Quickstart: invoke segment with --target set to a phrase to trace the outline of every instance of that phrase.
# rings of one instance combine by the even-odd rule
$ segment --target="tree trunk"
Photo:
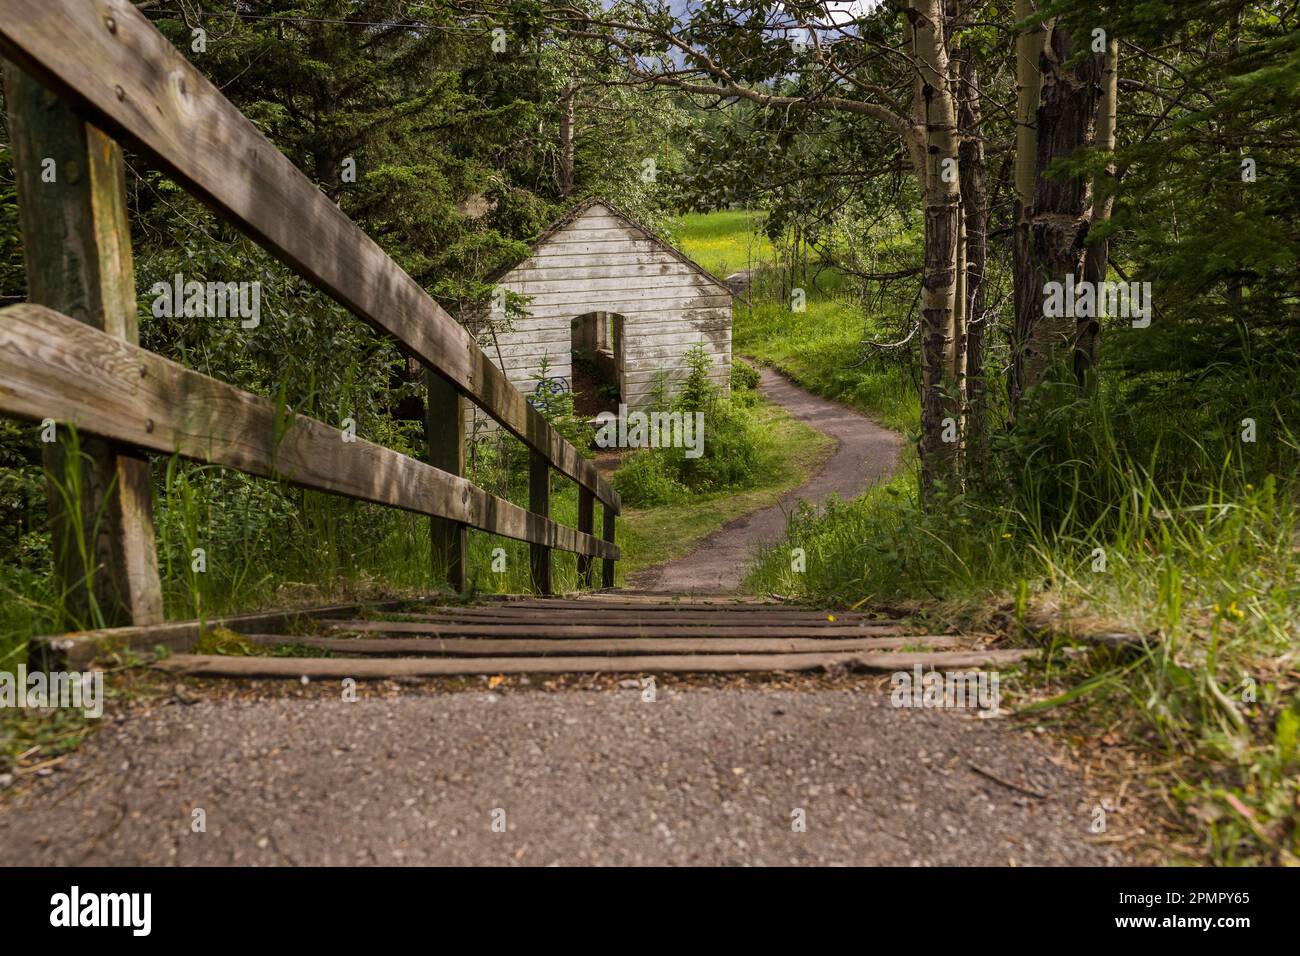
[[[1030,260],[1030,223],[1033,212],[1034,185],[1037,173],[1037,115],[1041,94],[1043,67],[1044,31],[1039,21],[1021,28],[1017,36],[1015,56],[1017,95],[1014,178],[1013,286],[1014,314],[1011,341],[1011,366],[1009,372],[1009,396],[1012,416],[1019,405],[1026,377],[1025,358],[1022,345],[1038,314],[1040,298],[1034,287],[1034,275]],[[1036,13],[1036,0],[1015,0],[1015,20],[1019,23],[1027,20]]]
[[[960,193],[956,115],[945,36],[942,0],[913,0],[907,9],[923,98],[926,135],[926,158],[924,204],[924,263],[922,281],[921,324],[922,380],[920,445],[922,493],[927,495],[937,482],[949,481],[955,472],[959,435],[954,434],[960,412],[956,381],[957,258],[960,221]]]
[[[565,87],[559,134],[559,192],[561,197],[566,198],[573,194],[575,186],[575,137],[576,115],[576,96],[574,86]]]
[[[1097,147],[1113,154],[1116,143],[1118,92],[1118,42],[1112,39],[1108,45],[1101,83],[1101,97],[1098,113],[1096,140]],[[1090,371],[1097,363],[1100,340],[1100,314],[1092,317],[1080,317],[1077,321],[1075,360],[1075,372],[1081,384],[1088,384]],[[1114,201],[1113,182],[1116,172],[1115,164],[1111,161],[1097,177],[1093,188],[1092,227],[1109,221]],[[1109,250],[1108,238],[1095,239],[1086,249],[1083,273],[1084,279],[1098,288],[1106,279]]]
[[[978,71],[967,51],[959,50],[954,52],[959,58],[957,73],[960,84],[958,96],[958,126],[961,136],[959,155],[963,229],[965,242],[965,413],[964,438],[966,471],[969,476],[982,473],[986,432],[986,391],[984,377],[985,316],[984,312],[988,206],[984,148],[980,134],[981,110]]]
[[[1074,155],[1094,142],[1104,55],[1088,55],[1071,67],[1066,65],[1074,53],[1074,41],[1068,29],[1051,29],[1044,48],[1041,96],[1037,114],[1035,172],[1032,202],[1023,222],[1018,223],[1016,274],[1016,323],[1013,342],[1013,400],[1019,404],[1028,390],[1045,381],[1053,368],[1071,355],[1076,331],[1074,318],[1066,314],[1048,317],[1043,306],[1047,284],[1081,280],[1086,239],[1091,217],[1091,180],[1083,176],[1048,175],[1055,161]],[[1017,187],[1019,192],[1022,157],[1017,156]]]

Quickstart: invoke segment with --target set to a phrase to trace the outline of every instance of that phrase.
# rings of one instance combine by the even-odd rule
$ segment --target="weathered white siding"
[[[698,343],[712,359],[714,380],[729,388],[731,357],[731,297],[727,290],[598,202],[584,210],[574,220],[544,239],[531,257],[500,279],[498,285],[530,298],[528,319],[516,322],[514,330],[497,335],[502,361],[492,343],[483,343],[487,354],[503,368],[511,382],[527,395],[533,392],[543,355],[550,361],[550,374],[572,382],[571,323],[576,316],[599,311],[624,315],[624,363],[619,382],[624,400],[633,409],[644,406],[661,376],[670,384],[670,394],[687,373],[686,353]]]

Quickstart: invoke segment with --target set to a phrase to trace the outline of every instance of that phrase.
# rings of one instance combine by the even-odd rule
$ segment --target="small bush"
[[[615,483],[621,497],[628,503],[638,507],[648,507],[679,503],[687,499],[691,491],[678,480],[664,455],[648,450],[632,456],[616,474]]]
[[[743,391],[729,399],[709,376],[712,363],[705,351],[697,346],[687,355],[690,372],[675,400],[658,399],[651,411],[679,412],[685,415],[704,414],[703,448],[700,457],[687,457],[688,449],[671,447],[647,448],[633,455],[614,477],[620,494],[633,506],[644,507],[681,501],[687,494],[749,488],[771,473],[777,458],[768,427],[760,424],[754,410],[759,398],[753,391]]]
[[[749,364],[739,359],[733,359],[730,381],[732,393],[755,390],[758,386],[760,381],[759,372]]]

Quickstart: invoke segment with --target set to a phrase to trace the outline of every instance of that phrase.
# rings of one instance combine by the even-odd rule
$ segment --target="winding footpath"
[[[818,507],[834,493],[846,500],[856,497],[874,483],[888,477],[896,465],[903,438],[850,408],[810,394],[769,368],[761,368],[759,388],[766,398],[806,424],[836,440],[837,448],[825,466],[805,484],[781,497],[773,506],[737,518],[704,539],[694,551],[682,558],[637,573],[630,586],[648,591],[684,594],[729,593],[738,591],[750,561],[758,548],[779,540],[786,529],[787,517],[800,499]]]

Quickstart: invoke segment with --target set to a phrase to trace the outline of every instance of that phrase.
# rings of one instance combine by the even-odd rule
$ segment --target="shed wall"
[[[526,394],[532,394],[544,355],[550,362],[550,374],[572,382],[571,323],[575,316],[599,310],[624,315],[625,368],[619,384],[625,400],[632,410],[646,405],[660,374],[673,386],[687,375],[686,352],[700,343],[713,362],[712,376],[724,389],[729,387],[731,356],[731,298],[728,292],[601,205],[594,205],[547,239],[536,249],[535,254],[501,279],[498,285],[530,298],[530,318],[517,322],[514,329],[496,336],[505,373],[512,383]],[[487,342],[485,352],[497,361],[497,348]]]

